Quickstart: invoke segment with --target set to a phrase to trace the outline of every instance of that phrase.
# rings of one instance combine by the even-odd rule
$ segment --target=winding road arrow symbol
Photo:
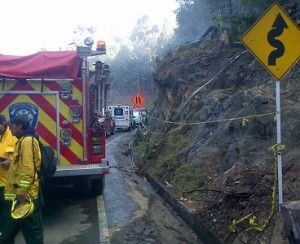
[[[269,43],[271,46],[277,48],[271,52],[268,57],[268,65],[271,66],[276,66],[276,59],[282,57],[285,51],[285,47],[282,42],[276,39],[276,37],[281,36],[283,32],[286,27],[288,30],[288,26],[284,20],[280,13],[279,13],[272,26],[273,29],[272,29],[268,32],[267,39]]]
[[[298,26],[282,8],[277,3],[273,3],[264,13],[247,31],[242,37],[242,42],[276,79],[280,80],[300,58],[300,47],[299,43],[300,37],[300,30]]]

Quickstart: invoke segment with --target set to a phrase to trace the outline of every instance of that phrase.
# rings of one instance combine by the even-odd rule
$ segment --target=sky
[[[1,11],[0,18],[0,54],[13,55],[30,55],[44,48],[50,51],[64,50],[72,40],[74,36],[73,32],[77,26],[92,26],[96,28],[96,33],[94,39],[106,41],[107,47],[109,49],[109,44],[115,37],[124,39],[128,38],[132,30],[136,25],[138,19],[144,15],[148,15],[150,23],[162,25],[166,20],[171,27],[176,25],[174,10],[178,7],[176,0],[91,0],[81,1],[59,0],[10,0],[8,1],[1,1],[0,6]]]

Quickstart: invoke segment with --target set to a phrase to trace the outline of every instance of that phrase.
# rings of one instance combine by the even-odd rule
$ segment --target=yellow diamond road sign
[[[263,14],[243,36],[242,39],[243,44],[248,48],[275,78],[281,79],[288,70],[296,63],[300,56],[300,29],[282,9],[276,2]]]

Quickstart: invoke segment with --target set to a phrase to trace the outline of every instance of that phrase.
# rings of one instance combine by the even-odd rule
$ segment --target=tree
[[[179,7],[176,11],[176,18],[178,26],[175,30],[173,41],[177,45],[175,46],[198,40],[201,36],[207,29],[211,24],[212,26],[212,21],[209,6],[206,0],[178,0]]]
[[[178,44],[199,40],[199,38],[211,25],[215,25],[220,29],[227,28],[232,39],[239,40],[241,36],[272,3],[277,2],[283,6],[291,1],[288,0],[281,0],[277,1],[271,0],[177,0],[179,7],[176,12],[176,17],[178,26],[175,32],[174,40],[176,40]]]
[[[85,38],[91,36],[92,38],[96,31],[96,28],[92,26],[82,26],[78,25],[73,31],[74,37],[72,38],[72,42],[71,42],[75,47],[80,45],[84,45],[84,40]]]
[[[109,75],[112,82],[112,89],[117,89],[124,94],[133,94],[138,91],[140,91],[153,98],[154,90],[154,84],[152,74],[156,66],[155,60],[157,56],[163,53],[166,48],[168,48],[168,40],[170,40],[172,33],[168,28],[166,23],[161,30],[157,25],[150,25],[149,16],[144,16],[137,21],[137,24],[131,32],[130,42],[121,44],[119,51],[110,62],[111,62],[111,69],[114,71]]]

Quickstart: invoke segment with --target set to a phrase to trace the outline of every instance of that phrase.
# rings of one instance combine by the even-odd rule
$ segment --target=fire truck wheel
[[[115,128],[114,126],[111,132],[111,135],[114,135],[115,133]]]
[[[110,133],[106,127],[105,130],[105,134],[106,138],[108,138],[110,134]]]
[[[105,177],[103,174],[102,177],[95,179],[94,178],[91,182],[91,195],[94,196],[98,196],[103,194],[105,186]]]
[[[79,177],[76,179],[74,183],[74,187],[79,190],[81,196],[84,197],[94,197],[103,194],[105,184],[104,186],[105,181],[104,178],[105,178],[104,175],[102,175],[98,178],[91,179],[84,177]]]
[[[88,197],[90,194],[90,190],[91,186],[90,182],[91,182],[90,180],[86,179],[83,177],[79,177],[75,179],[74,184],[75,189],[78,189],[79,192],[82,197]]]

